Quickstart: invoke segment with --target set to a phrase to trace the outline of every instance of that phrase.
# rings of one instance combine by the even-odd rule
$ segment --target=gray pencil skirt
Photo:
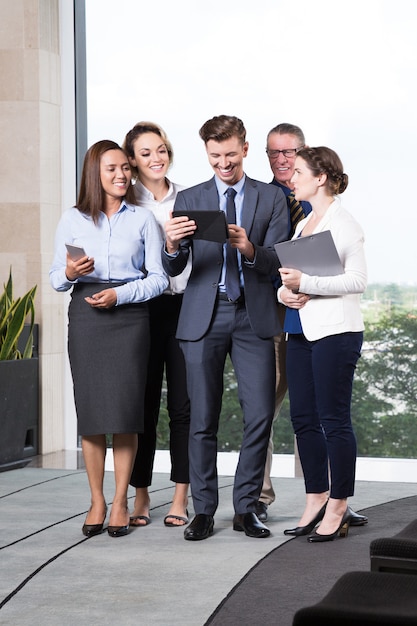
[[[106,284],[78,283],[73,290],[69,307],[68,350],[74,388],[74,394],[78,425],[78,434],[85,435],[144,432],[144,398],[150,342],[148,308],[147,303],[121,305],[107,310],[93,308],[85,302],[84,297],[116,284]]]

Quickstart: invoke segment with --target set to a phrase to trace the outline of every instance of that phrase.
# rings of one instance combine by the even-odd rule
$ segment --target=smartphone
[[[69,244],[65,244],[68,252],[70,256],[73,261],[76,261],[86,256],[88,256],[87,255],[83,247],[78,246]]]

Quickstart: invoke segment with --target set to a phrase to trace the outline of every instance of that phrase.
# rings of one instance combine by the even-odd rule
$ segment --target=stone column
[[[41,454],[64,449],[65,375],[65,319],[67,302],[64,295],[55,293],[50,286],[48,274],[52,259],[54,234],[62,209],[63,200],[62,123],[62,61],[60,11],[62,3],[58,0],[1,0],[0,45],[0,163],[0,285],[7,279],[9,267],[12,267],[16,295],[21,295],[36,283],[38,287],[36,298],[36,320],[40,326],[40,363],[41,399],[39,441]],[[72,12],[72,3],[67,1],[67,5]]]

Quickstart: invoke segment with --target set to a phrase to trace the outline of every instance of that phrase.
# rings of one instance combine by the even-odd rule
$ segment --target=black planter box
[[[36,335],[36,347],[34,358],[8,361],[0,361],[0,472],[25,466],[33,455],[37,453],[39,402],[39,362],[37,348],[37,332]]]

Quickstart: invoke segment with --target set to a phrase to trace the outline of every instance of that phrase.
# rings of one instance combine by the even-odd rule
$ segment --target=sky
[[[417,285],[416,252],[417,221],[413,182],[417,180],[417,160],[415,154],[417,135],[417,3],[413,0],[296,0],[242,0],[238,3],[216,3],[211,0],[161,0],[157,3],[128,0],[86,0],[88,136],[89,145],[101,139],[112,139],[121,144],[126,133],[138,121],[151,120],[164,128],[174,147],[174,164],[169,173],[170,180],[189,187],[213,176],[198,130],[207,119],[220,114],[237,115],[246,126],[249,149],[244,171],[251,177],[269,183],[271,174],[265,148],[267,131],[282,121],[301,126],[309,146],[326,145],[338,152],[349,178],[348,190],[341,196],[342,203],[362,225],[365,235],[369,282],[409,284]]]

